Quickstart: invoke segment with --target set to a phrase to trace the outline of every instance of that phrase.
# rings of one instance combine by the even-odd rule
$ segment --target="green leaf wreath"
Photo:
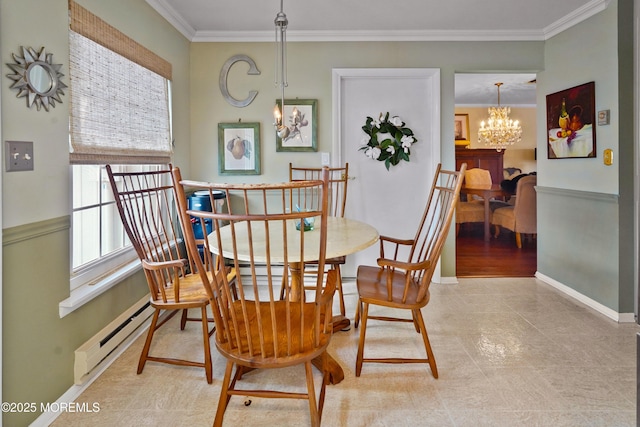
[[[410,161],[410,149],[413,144],[417,142],[412,130],[406,127],[404,122],[397,116],[390,117],[390,112],[384,114],[382,112],[377,120],[371,117],[367,117],[365,125],[362,128],[366,135],[362,141],[362,145],[359,150],[363,150],[365,155],[373,160],[384,161],[387,171],[391,165],[397,165],[401,160]]]

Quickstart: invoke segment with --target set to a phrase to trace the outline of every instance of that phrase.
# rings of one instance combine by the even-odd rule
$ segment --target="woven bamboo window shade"
[[[171,64],[139,44],[71,0],[69,4],[70,18],[69,42],[70,46],[70,141],[71,145],[70,162],[76,164],[132,164],[168,163],[172,152],[169,95],[169,87],[171,76]]]

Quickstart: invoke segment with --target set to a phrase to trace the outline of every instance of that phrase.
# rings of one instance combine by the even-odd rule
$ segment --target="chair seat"
[[[418,286],[412,281],[410,281],[406,297],[406,301],[403,301],[406,273],[396,270],[392,273],[389,269],[382,269],[378,267],[361,265],[358,269],[357,274],[357,288],[360,299],[364,302],[391,307],[408,309],[419,308],[427,304],[429,300],[429,292],[422,301],[417,301],[418,291]],[[390,273],[392,276],[391,284],[392,290],[390,297],[387,286],[387,279]]]
[[[313,326],[317,323],[314,319],[318,309],[316,303],[292,303],[288,301],[276,301],[272,307],[266,308],[270,303],[262,302],[257,305],[251,303],[244,306],[246,311],[243,315],[243,307],[240,301],[236,301],[231,305],[235,313],[228,316],[237,316],[238,322],[237,329],[231,322],[228,326],[228,334],[237,335],[242,348],[232,347],[229,340],[216,340],[217,349],[225,356],[242,365],[255,368],[281,367],[299,364],[303,360],[310,360],[320,355],[325,351],[330,339],[331,333],[318,333]],[[290,347],[283,338],[288,334],[293,338]],[[273,323],[272,316],[278,319],[290,318],[289,324],[280,320]],[[324,324],[325,317],[323,312],[320,316],[320,325]],[[274,346],[274,333],[279,342]],[[316,345],[315,338],[318,334],[320,341]],[[263,325],[260,329],[254,326],[259,324]]]
[[[508,206],[497,209],[493,212],[492,219],[492,224],[502,226],[511,230],[515,230],[516,219],[515,218],[515,211],[514,206]]]
[[[456,209],[456,223],[475,222],[484,222],[484,202],[471,201],[473,202],[459,202]]]
[[[182,309],[185,304],[190,306],[186,308],[200,307],[201,305],[209,303],[210,298],[203,285],[200,275],[196,274],[188,274],[180,279],[180,283],[179,302],[176,302],[174,296],[174,290],[172,285],[165,287],[166,301],[163,301],[162,294],[158,292],[155,299],[151,298],[152,305],[164,309],[176,309],[172,306],[179,303]],[[228,267],[224,268],[230,282],[235,278],[236,274],[235,269]],[[207,270],[207,276],[211,279],[213,273]]]

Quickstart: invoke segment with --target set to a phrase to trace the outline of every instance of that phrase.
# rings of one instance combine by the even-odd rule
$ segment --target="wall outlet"
[[[30,171],[34,169],[33,148],[33,142],[29,141],[6,141],[5,144],[6,172],[19,171]]]
[[[330,166],[330,153],[328,152],[322,152],[321,155],[321,165],[324,166]]]

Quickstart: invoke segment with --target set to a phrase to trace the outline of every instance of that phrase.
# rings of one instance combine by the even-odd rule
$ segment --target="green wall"
[[[34,141],[34,171],[6,173],[3,166],[2,183],[3,249],[2,299],[3,306],[2,331],[2,398],[8,402],[54,402],[73,385],[74,350],[147,293],[146,281],[141,273],[132,276],[99,297],[63,318],[58,316],[58,304],[69,296],[69,229],[71,198],[68,153],[68,88],[60,103],[49,112],[27,108],[25,98],[16,98],[16,91],[9,88],[11,81],[3,76],[12,72],[5,64],[12,61],[11,53],[19,53],[20,46],[39,48],[43,46],[53,55],[54,63],[62,64],[63,82],[68,85],[68,0],[0,0],[0,51],[2,58],[2,140]],[[173,100],[175,149],[174,162],[189,174],[190,140],[189,108],[189,42],[143,0],[76,0],[79,4],[172,63],[174,96]],[[3,413],[3,425],[14,426],[27,425],[40,414],[31,413],[19,414]]]
[[[109,291],[61,319],[58,313],[58,303],[69,296],[69,216],[3,230],[3,315],[2,319],[3,331],[3,399],[7,402],[35,402],[39,408],[41,403],[53,403],[72,386],[74,381],[74,351],[103,327],[148,293],[144,275],[140,272],[124,281]],[[12,426],[26,425],[39,414],[29,413],[3,413],[3,425]]]
[[[606,10],[548,40],[545,46],[545,71],[538,74],[538,185],[541,189],[538,194],[538,271],[619,313],[630,313],[634,312],[633,247],[633,160],[635,156],[633,133],[633,28],[630,20],[633,15],[632,1],[613,2]],[[545,95],[595,80],[596,110],[610,109],[611,125],[596,127],[596,158],[547,160]],[[606,166],[603,162],[603,152],[606,148],[614,151],[614,165]]]

